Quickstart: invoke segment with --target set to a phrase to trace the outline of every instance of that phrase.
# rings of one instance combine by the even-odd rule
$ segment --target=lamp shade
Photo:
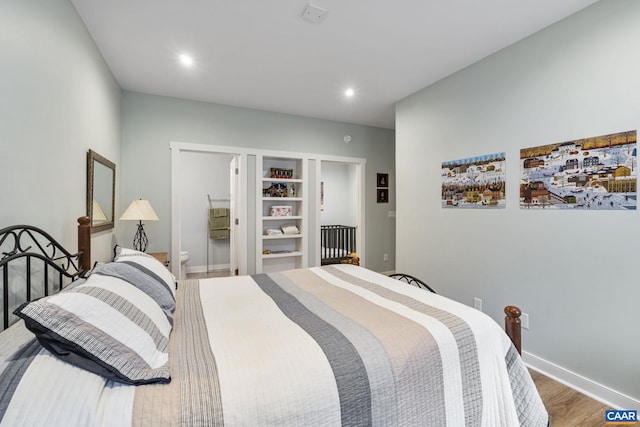
[[[158,221],[159,219],[148,200],[134,200],[125,211],[120,218],[120,220],[150,221]]]

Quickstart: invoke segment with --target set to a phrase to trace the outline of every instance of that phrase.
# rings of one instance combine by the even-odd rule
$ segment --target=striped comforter
[[[498,325],[479,311],[351,264],[267,274],[180,282],[170,347],[171,383],[137,386],[120,385],[60,361],[43,349],[19,322],[0,336],[0,426],[30,425],[165,426],[475,426],[480,427],[547,426],[547,414],[523,363]]]

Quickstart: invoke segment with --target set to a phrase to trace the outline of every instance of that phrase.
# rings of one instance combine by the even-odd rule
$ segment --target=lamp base
[[[137,231],[134,237],[133,243],[134,249],[135,249],[141,252],[145,252],[148,246],[148,239],[144,230],[141,220],[138,225]]]

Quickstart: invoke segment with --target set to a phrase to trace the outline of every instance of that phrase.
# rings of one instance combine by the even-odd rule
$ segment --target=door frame
[[[180,249],[181,245],[181,217],[180,194],[180,173],[181,169],[180,157],[181,153],[187,152],[234,155],[238,161],[239,168],[244,168],[247,163],[247,151],[237,147],[231,147],[170,141],[171,159],[171,261],[171,270],[175,277],[181,277]],[[237,268],[240,275],[247,274],[247,259],[246,255],[247,249],[247,207],[244,199],[247,192],[247,183],[243,174],[239,172],[236,176],[236,218],[231,218],[232,224],[236,233],[232,233],[234,239],[236,255]],[[234,224],[237,217],[239,223],[237,228]]]
[[[230,263],[229,270],[230,276],[239,275],[238,259],[242,254],[242,252],[238,250],[238,244],[236,236],[238,236],[240,227],[239,225],[239,221],[236,221],[239,200],[242,200],[239,182],[241,178],[242,174],[243,163],[238,155],[235,155],[231,158],[229,167],[230,183],[230,226],[231,230],[230,249]]]
[[[361,266],[366,267],[366,241],[365,237],[366,221],[366,158],[336,156],[316,155],[313,157],[316,161],[316,207],[315,222],[316,226],[315,234],[316,246],[319,246],[321,241],[320,212],[320,187],[322,167],[322,162],[327,162],[351,164],[356,166],[356,175],[358,182],[355,184],[358,192],[357,198],[356,235],[356,247]],[[321,252],[317,250],[315,260],[315,265],[321,266]]]

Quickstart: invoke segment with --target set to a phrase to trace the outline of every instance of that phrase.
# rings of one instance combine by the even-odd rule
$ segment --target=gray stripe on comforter
[[[475,337],[471,329],[464,320],[453,314],[428,305],[411,297],[396,292],[379,285],[360,279],[334,267],[326,266],[324,270],[338,278],[353,285],[359,286],[390,300],[400,303],[412,309],[432,317],[436,319],[449,328],[456,340],[460,359],[460,367],[462,375],[462,385],[465,416],[465,426],[472,427],[481,425],[483,401],[481,387],[480,368]]]
[[[392,388],[396,394],[395,400],[398,404],[393,410],[396,423],[389,425],[442,427],[447,425],[447,414],[444,395],[446,391],[444,379],[445,372],[439,343],[425,326],[405,316],[408,309],[401,313],[386,307],[384,303],[371,301],[351,289],[339,286],[337,278],[320,279],[320,275],[312,273],[307,270],[293,270],[283,273],[302,288],[312,293],[330,306],[365,328],[374,335],[384,347],[384,353],[391,365],[394,384]],[[387,416],[374,406],[373,411],[374,421],[384,425]],[[375,361],[373,352],[363,348],[360,354],[364,361]],[[373,397],[376,383],[371,381]],[[378,405],[380,401],[371,401]]]
[[[548,417],[545,409],[540,399],[536,398],[535,391],[536,389],[532,379],[522,363],[516,363],[519,356],[513,344],[507,353],[505,359],[512,391],[514,397],[514,401],[520,403],[515,406],[521,426],[522,425],[543,426],[548,424]]]
[[[372,426],[383,425],[391,426],[398,425],[396,393],[392,367],[385,348],[375,335],[352,319],[342,314],[312,294],[299,288],[298,285],[282,274],[275,273],[271,275],[285,291],[289,293],[321,318],[336,327],[355,347],[362,359],[370,382],[372,406]]]
[[[12,397],[24,374],[33,360],[43,349],[39,343],[35,338],[16,351],[16,353],[10,358],[11,362],[5,371],[1,372],[0,379],[0,422],[1,422],[11,401]]]
[[[266,273],[252,276],[254,280],[267,295],[272,298],[284,314],[308,333],[318,344],[324,352],[333,371],[337,385],[341,411],[342,426],[372,426],[370,385],[365,366],[357,351],[348,339],[334,327],[313,313],[290,294],[283,289],[270,277]]]
[[[214,427],[224,425],[222,400],[216,361],[209,342],[200,294],[199,282],[195,280],[184,281],[180,290],[184,299],[183,306],[181,323],[177,326],[180,332],[177,336],[176,346],[180,348],[176,365],[180,372],[182,422],[183,426],[195,427],[199,426]]]
[[[136,386],[132,417],[132,427],[220,427],[224,426],[223,409],[217,364],[209,340],[200,292],[199,280],[186,280],[181,282],[177,290],[177,304],[175,314],[175,323],[171,333],[170,350],[171,382],[167,384],[153,384]]]

